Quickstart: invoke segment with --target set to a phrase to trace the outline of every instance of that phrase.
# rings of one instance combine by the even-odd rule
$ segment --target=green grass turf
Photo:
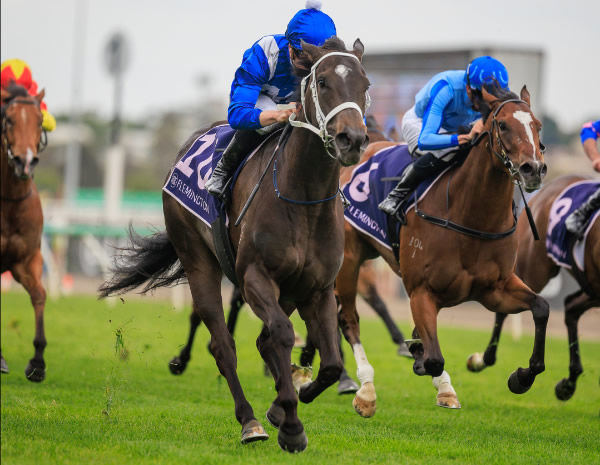
[[[199,332],[187,372],[175,378],[166,366],[187,338],[188,310],[177,313],[166,303],[147,298],[118,300],[112,307],[91,297],[70,297],[48,302],[46,309],[47,379],[39,385],[26,380],[22,371],[33,354],[33,312],[25,293],[2,293],[1,332],[3,353],[12,372],[1,377],[1,464],[301,464],[522,464],[600,464],[600,342],[581,342],[584,369],[575,396],[566,403],[554,398],[554,384],[568,373],[567,340],[548,339],[545,371],[526,395],[510,394],[506,384],[509,374],[520,365],[525,367],[532,351],[532,337],[524,337],[515,343],[508,332],[502,337],[497,365],[479,374],[469,373],[464,366],[468,354],[485,349],[489,332],[443,327],[438,331],[447,367],[463,408],[455,411],[436,407],[431,378],[413,375],[410,360],[396,356],[395,349],[380,320],[362,320],[362,340],[374,369],[379,408],[372,419],[359,418],[351,406],[352,396],[338,396],[334,385],[309,405],[300,404],[298,410],[309,439],[308,449],[297,456],[281,451],[277,443],[277,432],[263,417],[275,395],[272,379],[263,377],[262,363],[254,345],[261,323],[247,311],[242,312],[237,337],[239,377],[257,416],[270,435],[270,440],[245,446],[240,444],[240,427],[234,417],[232,397],[205,347],[209,336],[204,326]],[[347,368],[353,376],[356,366],[346,343]],[[293,320],[301,335],[305,333],[297,316]],[[124,347],[128,353],[126,361],[119,355]],[[300,353],[295,349],[293,359],[297,361]],[[406,322],[400,329],[410,332]]]

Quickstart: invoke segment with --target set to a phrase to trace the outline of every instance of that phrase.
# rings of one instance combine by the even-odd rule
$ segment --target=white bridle
[[[324,55],[312,65],[310,73],[301,80],[301,100],[304,117],[307,122],[297,121],[295,112],[290,115],[289,122],[292,126],[305,128],[319,136],[324,143],[327,154],[333,158],[337,158],[329,152],[329,148],[334,144],[334,138],[327,132],[327,125],[332,118],[340,112],[346,109],[356,109],[363,119],[363,112],[359,105],[355,102],[345,102],[335,107],[326,115],[323,112],[319,103],[319,99],[317,90],[316,69],[319,64],[326,58],[332,56],[347,56],[355,59],[360,62],[359,58],[354,54],[343,52],[331,52]],[[306,114],[305,95],[306,83],[312,77],[310,87],[313,101],[316,111],[316,116],[319,127],[318,128],[309,122]],[[370,104],[370,97],[367,90],[366,95],[366,99],[365,112]]]

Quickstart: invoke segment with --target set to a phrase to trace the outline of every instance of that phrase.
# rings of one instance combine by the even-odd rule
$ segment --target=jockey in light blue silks
[[[272,126],[287,122],[294,109],[278,110],[277,104],[292,103],[298,82],[297,71],[306,69],[302,63],[303,54],[301,44],[302,40],[310,44],[320,46],[329,38],[336,35],[336,27],[331,18],[320,10],[322,1],[308,0],[305,9],[298,11],[288,24],[285,34],[280,34],[264,36],[245,51],[240,67],[236,70],[230,93],[230,102],[228,110],[228,121],[231,127],[237,130],[206,185],[207,190],[213,195],[223,198],[230,177],[250,149],[254,148],[264,135],[272,130]]]
[[[565,222],[566,229],[575,234],[580,239],[582,238],[588,221],[594,212],[600,209],[600,190],[598,190],[590,196],[587,201],[569,215]],[[591,121],[584,124],[580,133],[580,137],[585,153],[592,162],[593,169],[600,173],[600,153],[598,149],[598,140],[600,137],[600,120],[592,122]]]
[[[455,70],[445,71],[435,75],[415,96],[415,105],[405,113],[402,123],[402,133],[411,154],[417,158],[404,172],[398,184],[379,205],[380,209],[390,215],[397,215],[403,202],[421,181],[440,172],[452,161],[460,145],[468,143],[480,133],[483,127],[480,110],[482,102],[482,85],[489,92],[495,95],[499,92],[508,91],[508,72],[502,63],[488,55],[474,59],[465,70]],[[466,126],[472,128],[468,134],[457,134]],[[397,218],[403,222],[403,218]]]

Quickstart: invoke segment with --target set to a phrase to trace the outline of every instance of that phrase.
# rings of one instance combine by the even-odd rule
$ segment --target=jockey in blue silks
[[[479,108],[482,101],[482,85],[490,93],[495,94],[502,89],[508,91],[508,72],[503,64],[490,56],[483,56],[475,59],[469,64],[466,70],[450,70],[437,74],[416,94],[414,106],[404,114],[402,125],[402,133],[411,154],[417,158],[405,171],[397,185],[379,205],[380,209],[391,215],[396,215],[404,201],[421,181],[442,171],[452,160],[456,154],[460,145],[468,143],[482,131],[483,125]],[[472,128],[468,134],[457,134],[466,126]]]
[[[600,190],[597,190],[580,206],[569,215],[565,221],[565,225],[568,231],[572,232],[581,240],[588,221],[594,212],[600,209]],[[584,124],[580,133],[580,137],[585,153],[592,162],[593,169],[600,173],[600,153],[598,149],[598,140],[600,137],[600,120],[592,122],[591,121]]]
[[[303,55],[301,44],[302,40],[310,44],[320,46],[329,38],[336,35],[336,28],[332,19],[320,10],[322,1],[308,0],[305,9],[298,11],[288,24],[285,34],[268,35],[263,37],[245,51],[240,67],[236,70],[230,93],[230,102],[228,110],[228,121],[231,127],[237,130],[233,138],[223,154],[206,185],[207,190],[213,195],[223,198],[229,180],[235,170],[249,150],[257,145],[265,134],[272,131],[274,127],[288,121],[293,109],[278,110],[277,105],[291,103],[298,83],[296,71],[307,69],[301,64]]]

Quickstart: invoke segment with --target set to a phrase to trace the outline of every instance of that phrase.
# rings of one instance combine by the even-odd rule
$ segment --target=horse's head
[[[547,167],[543,155],[545,148],[540,139],[541,122],[535,117],[530,108],[530,94],[524,85],[520,93],[520,100],[515,94],[508,92],[500,99],[492,95],[483,89],[482,93],[483,99],[489,106],[490,111],[486,121],[485,127],[489,135],[489,142],[491,150],[508,171],[515,181],[520,182],[529,193],[540,188],[547,171]]]
[[[310,67],[310,71],[303,79],[301,85],[301,96],[305,122],[290,119],[292,125],[305,127],[319,135],[323,141],[327,152],[345,166],[356,164],[368,143],[368,139],[363,117],[368,105],[368,93],[369,81],[361,64],[361,60],[364,50],[363,44],[357,38],[351,52],[347,51],[344,44],[340,39],[334,37],[327,40],[323,46],[319,47],[303,42],[302,49],[306,60]]]
[[[45,135],[42,128],[42,114],[40,106],[45,94],[44,90],[35,96],[31,96],[22,86],[13,85],[1,90],[2,149],[7,153],[9,165],[13,168],[15,176],[24,179],[31,178],[35,167],[39,161],[38,154],[45,146]]]

